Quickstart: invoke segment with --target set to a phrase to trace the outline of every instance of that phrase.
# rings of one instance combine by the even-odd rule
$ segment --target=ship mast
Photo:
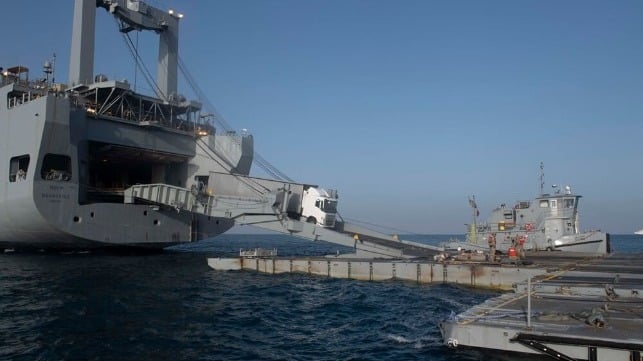
[[[540,167],[540,194],[541,196],[544,195],[544,187],[545,183],[544,178],[544,164],[541,160]]]
[[[473,244],[477,244],[477,218],[479,214],[479,213],[475,199],[475,195],[473,195],[472,198],[469,198],[469,203],[473,210],[473,222],[469,232],[469,242]]]

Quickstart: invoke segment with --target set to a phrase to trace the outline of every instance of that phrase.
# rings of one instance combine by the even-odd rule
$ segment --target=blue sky
[[[498,204],[533,198],[539,191],[539,163],[544,161],[546,184],[568,184],[581,195],[581,227],[626,234],[643,228],[643,40],[643,1],[483,1],[283,0],[149,1],[160,8],[173,7],[182,13],[180,48],[182,59],[216,108],[236,129],[247,128],[255,137],[256,150],[293,179],[340,190],[340,212],[343,216],[416,233],[464,233],[464,223],[471,221],[467,197],[475,193],[483,218]],[[56,80],[67,81],[73,0],[14,2],[0,24],[5,43],[0,56],[0,66],[28,65],[38,77],[41,65],[54,51],[57,55]],[[110,15],[99,10],[95,72],[134,83],[134,65]],[[139,49],[155,74],[156,35],[139,34]],[[147,91],[140,74],[136,75],[138,90]],[[186,95],[191,95],[184,81],[180,86]]]

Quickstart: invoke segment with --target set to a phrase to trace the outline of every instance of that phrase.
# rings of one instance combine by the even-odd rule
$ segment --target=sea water
[[[460,312],[499,293],[466,289],[448,285],[422,285],[400,282],[364,282],[298,274],[268,275],[249,272],[224,272],[211,270],[206,264],[206,257],[238,255],[239,248],[277,248],[281,255],[313,256],[348,251],[341,247],[321,242],[311,242],[278,235],[224,235],[214,239],[183,246],[162,254],[134,255],[90,252],[60,253],[0,253],[0,360],[480,360],[496,360],[494,355],[450,350],[443,346],[437,324],[452,312]],[[643,252],[643,236],[612,236],[613,249],[622,252]],[[415,240],[436,244],[451,237],[445,236],[415,236]]]

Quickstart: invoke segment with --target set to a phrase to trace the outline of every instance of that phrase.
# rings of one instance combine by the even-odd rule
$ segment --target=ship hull
[[[9,248],[81,249],[124,246],[157,249],[218,235],[227,231],[234,225],[229,219],[217,218],[197,217],[185,212],[178,213],[173,209],[165,209],[156,206],[103,203],[80,205],[73,200],[73,195],[77,193],[75,185],[44,184],[38,182],[31,188],[29,182],[22,182],[21,190],[13,189],[10,199],[4,199],[0,204],[0,248]],[[33,200],[39,197],[39,203]]]
[[[0,99],[11,99],[8,105],[0,104],[0,156],[9,167],[0,167],[0,248],[35,248],[58,249],[124,246],[151,248],[157,249],[216,236],[229,230],[235,223],[230,219],[197,215],[170,207],[151,204],[123,204],[123,191],[128,184],[161,182],[188,187],[200,172],[206,174],[211,170],[220,170],[220,164],[233,164],[243,172],[249,172],[252,150],[252,139],[228,139],[224,136],[195,137],[193,133],[179,132],[174,128],[149,127],[143,124],[90,116],[85,108],[62,93],[33,95],[25,91],[18,101],[16,84],[10,84],[0,88]],[[223,162],[213,153],[223,146],[232,161]],[[197,142],[203,142],[205,151],[198,149]]]

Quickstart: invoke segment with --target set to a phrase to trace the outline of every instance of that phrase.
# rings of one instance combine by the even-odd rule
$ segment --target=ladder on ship
[[[124,203],[143,202],[172,207],[178,211],[184,211],[214,217],[226,218],[232,220],[238,225],[249,225],[314,241],[319,240],[354,248],[358,256],[381,258],[421,258],[430,257],[443,251],[442,248],[409,241],[399,240],[395,237],[344,222],[337,222],[335,229],[327,228],[288,217],[286,210],[287,192],[283,190],[268,193],[255,197],[244,197],[220,195],[211,195],[195,190],[164,184],[139,184],[126,189],[124,193]]]

